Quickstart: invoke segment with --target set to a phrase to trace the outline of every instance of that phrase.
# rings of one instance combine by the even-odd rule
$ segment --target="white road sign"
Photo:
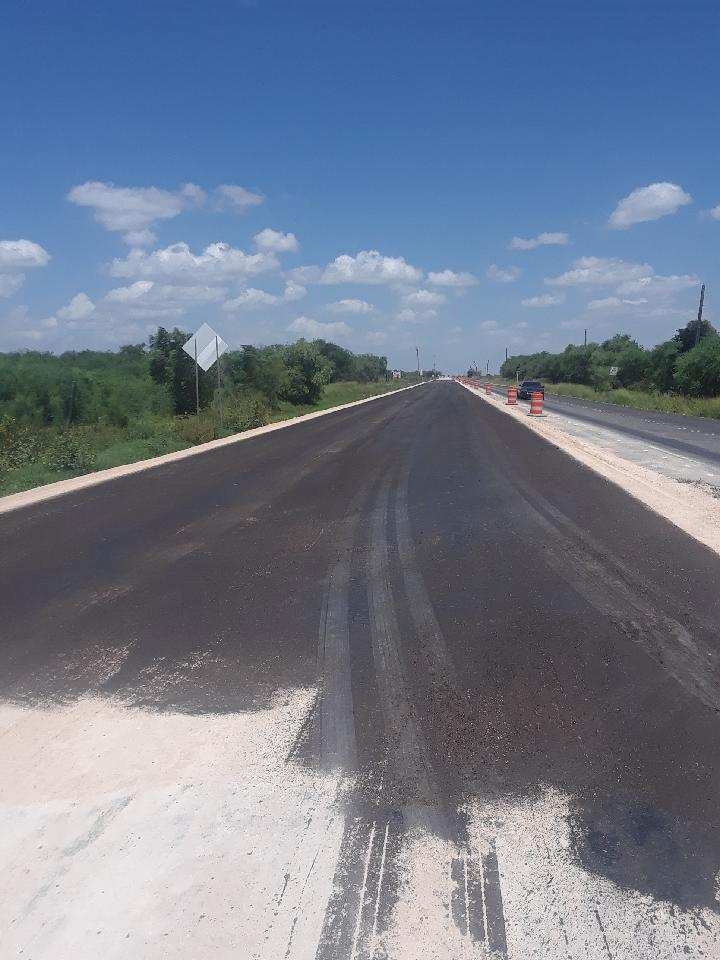
[[[184,344],[183,349],[191,358],[196,359],[198,364],[204,371],[208,370],[219,357],[229,350],[228,344],[205,322],[190,339]]]
[[[616,376],[618,372],[619,368],[616,366],[612,366],[609,368],[609,372],[610,376]]]

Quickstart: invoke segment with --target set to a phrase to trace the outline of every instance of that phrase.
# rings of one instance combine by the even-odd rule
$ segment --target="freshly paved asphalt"
[[[651,411],[644,411],[618,405],[549,394],[545,397],[545,407],[548,411],[562,414],[592,425],[604,427],[638,440],[642,440],[675,452],[681,453],[716,466],[720,463],[720,420]],[[500,394],[505,395],[505,388],[494,391]]]
[[[99,692],[151,710],[196,714],[253,709],[267,704],[278,689],[321,683],[325,694],[293,751],[293,760],[317,769],[340,767],[357,778],[345,800],[358,822],[393,823],[379,924],[388,923],[397,889],[392,847],[414,824],[465,844],[464,801],[529,798],[548,785],[572,797],[573,856],[584,869],[678,907],[718,910],[714,881],[720,865],[720,639],[720,558],[460,385],[444,381],[0,516],[0,697],[27,706],[72,701],[87,692],[87,679],[65,664],[134,641],[131,656]],[[350,939],[364,936],[345,904],[358,884],[365,843],[355,826],[346,837],[318,957],[348,956]],[[505,953],[505,928],[497,862],[491,849],[481,866],[483,889],[469,885],[468,902],[484,902],[485,924],[471,921],[469,933]],[[191,678],[180,666],[194,661]]]

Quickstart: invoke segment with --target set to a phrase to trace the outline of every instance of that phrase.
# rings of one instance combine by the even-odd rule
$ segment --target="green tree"
[[[704,397],[720,395],[720,337],[714,336],[708,336],[700,340],[697,346],[682,354],[677,360],[674,381],[680,391],[691,396]]]

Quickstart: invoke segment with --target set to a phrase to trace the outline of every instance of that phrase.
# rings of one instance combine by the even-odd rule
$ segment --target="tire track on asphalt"
[[[381,935],[388,927],[399,893],[400,878],[398,863],[411,835],[444,837],[451,851],[446,867],[451,891],[449,908],[453,921],[469,945],[485,946],[497,956],[506,956],[506,939],[497,858],[493,841],[478,856],[470,847],[466,824],[456,805],[444,795],[422,729],[403,657],[403,640],[391,578],[389,521],[392,514],[416,644],[421,646],[433,684],[442,688],[445,696],[459,697],[456,673],[415,559],[407,504],[408,466],[404,467],[392,499],[393,478],[382,480],[371,512],[369,526],[370,542],[367,560],[367,594],[372,652],[379,705],[384,727],[383,758],[375,758],[381,772],[362,781],[364,771],[358,771],[359,782],[351,802],[362,812],[348,824],[336,870],[335,894],[327,909],[326,926],[316,957],[322,960],[346,956],[354,960],[384,956]],[[347,740],[341,728],[322,740],[329,756],[337,757],[339,745]],[[347,608],[343,599],[331,598],[328,608],[339,622]],[[343,591],[347,573],[344,562],[330,576]],[[345,644],[345,630],[335,631],[341,649]],[[327,616],[322,634],[328,638]],[[342,707],[345,696],[333,698]],[[440,899],[436,910],[444,910]]]

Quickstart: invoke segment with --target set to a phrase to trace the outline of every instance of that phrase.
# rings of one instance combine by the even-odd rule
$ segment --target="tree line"
[[[720,336],[708,321],[694,320],[677,330],[675,336],[650,349],[645,349],[627,334],[618,334],[602,342],[583,345],[570,344],[560,353],[543,352],[511,356],[500,366],[502,377],[546,380],[552,383],[564,382],[589,385],[600,391],[615,387],[647,390],[665,393],[673,392],[700,398],[720,396]]]
[[[117,351],[70,351],[59,355],[33,351],[0,354],[0,416],[30,426],[59,426],[69,424],[105,424],[120,427],[149,414],[168,416],[196,413],[195,363],[182,349],[190,334],[177,328],[170,330],[161,327],[149,338],[148,343],[123,346]],[[388,378],[387,358],[368,354],[357,354],[325,340],[306,341],[302,339],[292,344],[280,344],[260,348],[247,345],[222,357],[222,392],[226,401],[257,397],[271,408],[282,402],[313,405],[321,398],[325,385],[334,381],[380,381]],[[200,407],[205,410],[217,400],[217,373],[214,367],[208,372],[199,371]]]

